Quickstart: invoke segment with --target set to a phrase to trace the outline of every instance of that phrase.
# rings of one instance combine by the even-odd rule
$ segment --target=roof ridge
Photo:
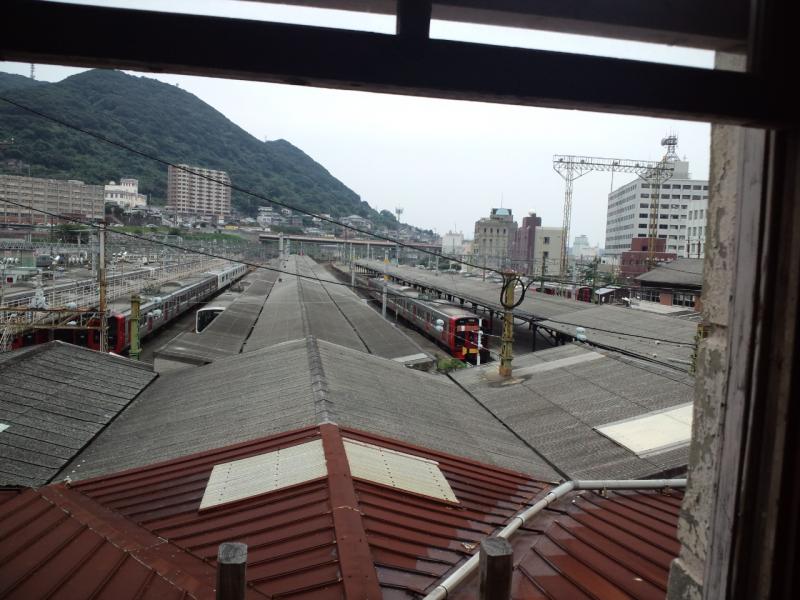
[[[379,598],[383,596],[371,547],[368,541],[363,521],[363,514],[360,507],[340,429],[336,424],[322,424],[320,430],[328,472],[327,477],[331,513],[332,517],[339,565],[345,598]]]
[[[306,339],[307,356],[309,365],[309,372],[313,397],[316,422],[320,424],[333,422],[333,404],[329,397],[329,391],[320,350],[315,336],[307,334]]]

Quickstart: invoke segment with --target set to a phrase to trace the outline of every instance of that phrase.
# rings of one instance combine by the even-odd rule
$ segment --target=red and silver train
[[[416,289],[387,282],[387,308],[443,347],[455,358],[472,362],[478,356],[478,333],[480,329],[480,321],[476,315],[460,306],[441,299],[432,299],[424,296]],[[368,279],[368,285],[374,298],[381,299],[382,293],[383,279]],[[480,341],[481,349],[480,355],[482,363],[489,359],[487,336],[482,336]]]
[[[192,283],[160,296],[150,298],[140,306],[139,332],[142,338],[152,333],[204,300],[226,288],[246,274],[248,268],[244,265],[231,264],[217,271],[207,272],[193,278]],[[100,331],[61,328],[29,330],[16,337],[12,342],[12,349],[43,343],[53,339],[100,350]],[[110,312],[107,322],[108,350],[122,355],[130,346],[130,308],[120,312]],[[89,326],[98,326],[97,320],[91,320]]]

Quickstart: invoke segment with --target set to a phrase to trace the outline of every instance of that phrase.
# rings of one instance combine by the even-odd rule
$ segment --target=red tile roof
[[[560,598],[580,600],[629,598],[663,600],[666,595],[669,566],[679,549],[676,533],[682,493],[673,491],[668,496],[656,491],[609,491],[606,497],[597,492],[585,491],[570,495],[539,515],[533,523],[512,538],[515,568],[513,580],[512,598],[538,599]],[[473,578],[449,597],[453,600],[472,600],[477,598],[477,578]]]
[[[512,516],[543,495],[550,485],[520,474],[335,425],[318,425],[95,479],[25,491],[0,505],[0,594],[36,599],[58,589],[75,597],[157,597],[213,598],[217,548],[221,542],[238,541],[248,544],[248,598],[415,598],[425,593],[477,551],[480,540],[506,525]],[[513,539],[519,562],[515,584],[522,597],[542,597],[542,590],[551,585],[556,597],[573,598],[570,590],[602,583],[601,589],[661,590],[666,581],[666,565],[677,553],[675,530],[678,501],[653,494],[614,494],[608,499],[584,493],[576,503],[548,512],[522,532]],[[214,465],[321,439],[327,464],[327,476],[199,512],[198,508]],[[457,498],[456,504],[351,477],[342,439],[347,438],[436,461]],[[475,597],[467,585],[460,593]],[[543,528],[545,533],[533,533],[529,527]],[[616,597],[584,594],[588,597]]]
[[[0,595],[4,598],[34,599],[47,597],[57,591],[57,598],[105,598],[123,600],[136,598],[159,600],[181,599],[186,596],[185,592],[160,575],[141,558],[147,549],[140,547],[121,548],[50,501],[39,492],[28,489],[0,507]]]

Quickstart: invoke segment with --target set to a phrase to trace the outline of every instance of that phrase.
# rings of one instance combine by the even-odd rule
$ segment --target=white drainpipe
[[[578,490],[597,490],[618,489],[639,490],[646,489],[685,488],[687,479],[662,479],[658,480],[574,480],[563,483],[549,491],[543,498],[514,516],[509,524],[495,536],[507,539],[522,526],[552,503],[562,498],[570,492]],[[462,583],[475,571],[479,563],[479,552],[476,552],[467,562],[462,565],[427,595],[422,600],[445,600],[449,593]]]

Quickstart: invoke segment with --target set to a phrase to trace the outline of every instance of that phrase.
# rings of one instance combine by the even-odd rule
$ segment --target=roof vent
[[[344,444],[352,476],[361,479],[418,494],[449,502],[459,503],[449,484],[438,466],[438,462],[366,443],[344,438]]]
[[[327,468],[321,439],[230,462],[215,465],[208,482],[200,506],[201,510],[245,499],[316,479],[327,475]]]

